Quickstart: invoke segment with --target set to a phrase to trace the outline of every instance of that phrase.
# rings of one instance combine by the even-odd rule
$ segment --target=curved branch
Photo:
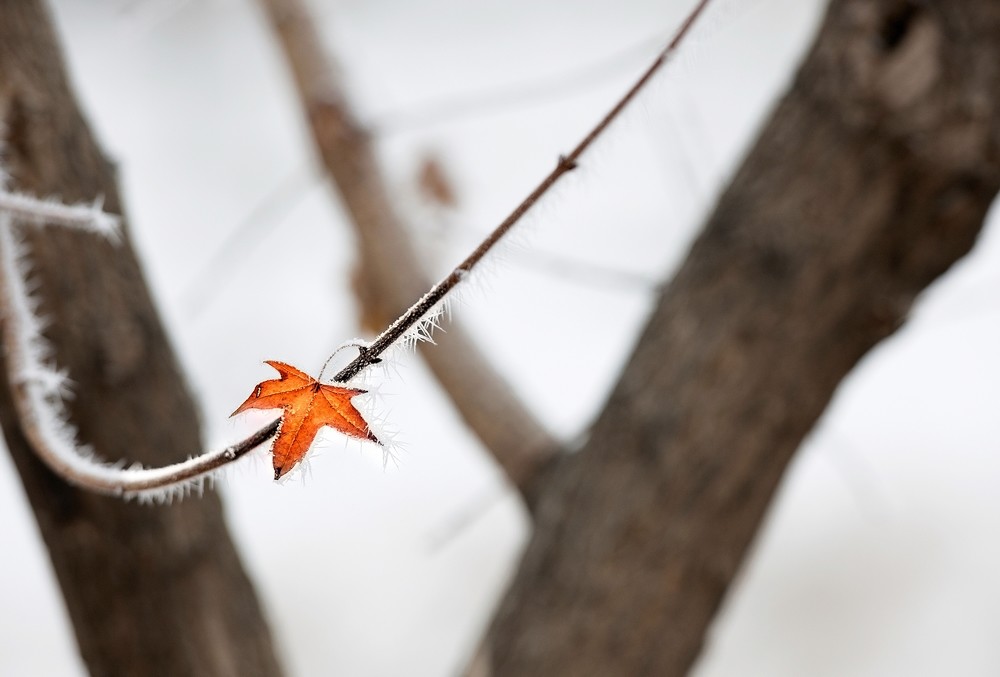
[[[155,468],[123,467],[102,462],[76,444],[76,432],[66,417],[59,392],[61,376],[41,360],[48,346],[38,329],[41,323],[32,311],[32,304],[22,272],[24,257],[23,247],[15,238],[11,214],[0,211],[0,308],[4,319],[2,337],[14,398],[14,404],[25,435],[40,459],[55,473],[73,485],[98,493],[127,497],[167,499],[192,487],[200,488],[205,479],[224,466],[238,459],[270,439],[279,430],[280,418],[247,438],[218,451],[209,452],[183,462]],[[19,215],[40,218],[48,213],[32,211],[30,200],[20,205]],[[87,222],[63,224],[91,230]],[[0,210],[4,210],[4,201],[0,200]],[[53,204],[53,209],[66,208]]]
[[[397,342],[450,293],[481,261],[492,249],[563,176],[576,168],[578,159],[602,134],[659,70],[679,44],[709,0],[700,0],[668,46],[657,57],[640,78],[568,155],[559,157],[556,166],[525,199],[481,242],[473,252],[445,277],[437,283],[412,306],[376,338],[369,347],[335,376],[336,381],[347,381],[376,361],[380,355]]]
[[[142,468],[108,464],[79,448],[59,396],[39,374],[55,373],[38,357],[46,350],[21,271],[22,253],[13,233],[12,215],[40,223],[54,223],[110,235],[109,217],[99,209],[99,201],[84,209],[45,203],[45,210],[24,195],[0,201],[0,308],[4,313],[2,338],[14,393],[14,403],[25,434],[41,461],[71,484],[99,493],[127,497],[166,499],[200,484],[218,470],[252,451],[279,432],[280,418],[226,448],[163,467]],[[386,260],[395,268],[409,271],[399,278],[384,274],[381,283],[390,285],[393,299],[407,292],[421,276],[404,232],[391,214],[367,135],[353,121],[330,77],[331,67],[322,55],[318,38],[298,0],[263,0],[286,48],[324,160],[351,205],[363,242],[378,244],[382,254],[368,257],[368,263]],[[461,413],[492,450],[509,477],[532,504],[531,488],[539,472],[554,455],[557,445],[490,368],[465,336],[452,330],[449,353],[428,358],[434,372],[453,394],[461,383],[474,397],[455,398]],[[360,347],[358,356],[333,377],[344,383],[378,361],[387,349],[429,330],[444,299],[548,191],[560,180],[647,84],[677,48],[710,0],[700,0],[667,46],[628,91],[591,130],[469,256],[397,318],[371,344]],[[343,174],[360,170],[362,175],[347,179]],[[489,399],[490,407],[483,407],[483,398]],[[497,425],[497,420],[517,425]]]
[[[640,77],[574,148],[568,155],[560,156],[555,167],[476,248],[472,253],[391,324],[364,350],[334,377],[334,381],[343,382],[349,380],[366,368],[379,361],[379,357],[409,332],[459,284],[492,249],[564,175],[576,168],[579,159],[642,90],[676,50],[710,0],[699,0],[670,41]],[[284,42],[303,97],[307,106],[331,106],[330,101],[337,101],[341,135],[352,134],[360,137],[354,141],[368,143],[361,128],[354,128],[341,92],[337,91],[328,74],[333,71],[332,65],[324,64],[312,23],[298,0],[263,0]]]
[[[307,10],[300,0],[262,0],[291,68],[319,152],[350,213],[358,238],[362,262],[363,302],[384,317],[398,317],[333,378],[338,381],[348,380],[379,360],[385,351],[426,328],[430,316],[486,255],[561,178],[647,84],[676,49],[709,0],[700,0],[667,46],[640,78],[568,155],[560,158],[555,168],[462,263],[407,308],[416,291],[428,288],[405,229],[390,209],[388,195],[377,166],[368,132],[355,119],[335,78],[336,67],[326,54]],[[448,350],[424,352],[424,357],[467,423],[480,437],[531,506],[533,500],[531,488],[541,469],[555,456],[558,445],[520,402],[462,331],[453,328],[446,337]]]
[[[109,213],[122,210],[112,164],[103,155],[72,92],[49,12],[43,0],[0,3],[0,138],[4,169],[20,190],[35,196],[56,195],[73,207],[58,210],[73,229],[29,227],[40,220],[31,215],[3,210],[24,231],[11,233],[31,247],[31,276],[27,284],[40,290],[37,298],[20,297],[28,310],[50,321],[44,328],[45,344],[26,342],[0,349],[0,422],[6,447],[45,547],[79,651],[81,669],[92,675],[238,675],[248,677],[276,677],[282,673],[262,608],[226,526],[220,497],[214,494],[165,509],[145,509],[71,486],[39,459],[39,444],[29,429],[36,425],[14,401],[30,382],[50,402],[62,403],[60,387],[71,373],[80,395],[62,405],[83,439],[113,458],[127,458],[155,467],[186,458],[184,454],[201,449],[198,418],[125,229],[116,245],[86,232],[117,217],[100,218],[93,197],[105,195]],[[51,350],[32,354],[45,365],[57,360],[61,369],[26,370],[17,347]],[[21,321],[6,303],[0,334],[12,335],[7,325]],[[9,236],[2,252],[12,258],[19,248]],[[36,322],[26,327],[41,336],[43,326]],[[60,218],[44,221],[54,227]]]

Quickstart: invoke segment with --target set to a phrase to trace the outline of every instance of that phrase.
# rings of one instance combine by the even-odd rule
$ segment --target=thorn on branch
[[[566,155],[560,154],[558,158],[557,166],[563,170],[567,172],[572,171],[578,168],[578,164],[576,160],[572,159]]]

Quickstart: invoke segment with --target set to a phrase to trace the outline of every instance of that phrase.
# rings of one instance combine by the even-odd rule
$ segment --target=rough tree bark
[[[701,651],[706,630],[752,541],[790,458],[828,403],[839,382],[867,351],[901,325],[916,295],[971,248],[1000,185],[1000,4],[992,0],[833,0],[816,43],[655,310],[628,365],[581,453],[560,459],[542,480],[535,532],[520,569],[491,631],[495,675],[682,675]]]
[[[36,459],[21,433],[11,399],[10,383],[0,382],[0,420],[8,446],[24,484],[59,581],[84,662],[92,675],[276,675],[281,674],[259,604],[226,529],[219,499],[214,494],[166,507],[145,506],[77,491],[54,476]],[[26,232],[44,316],[52,320],[48,332],[59,367],[68,368],[77,396],[70,404],[71,418],[79,427],[82,439],[108,458],[159,464],[184,459],[201,448],[196,411],[180,374],[128,240],[116,247],[87,234],[54,229]],[[109,212],[122,211],[112,168],[101,154],[74,102],[46,11],[39,1],[0,2],[0,110],[4,162],[15,188],[41,196],[56,195],[70,202],[104,195]]]

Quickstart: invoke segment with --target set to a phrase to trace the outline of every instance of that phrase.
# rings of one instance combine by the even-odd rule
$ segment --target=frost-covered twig
[[[0,190],[0,211],[4,212],[15,219],[39,225],[57,225],[89,231],[116,240],[120,232],[120,218],[103,211],[103,196],[96,199],[90,204],[66,205],[53,198],[41,199],[24,194]]]
[[[669,43],[635,83],[568,155],[560,156],[556,166],[526,198],[487,237],[473,252],[444,278],[436,284],[382,333],[350,363],[334,376],[334,380],[340,382],[351,379],[367,367],[379,361],[379,356],[398,342],[413,334],[414,327],[425,321],[455,287],[464,280],[489,252],[564,175],[576,168],[578,160],[651,80],[677,49],[699,16],[708,4],[710,0],[699,0]]]
[[[296,90],[316,149],[333,187],[337,190],[356,236],[358,260],[353,286],[363,313],[361,320],[367,329],[381,329],[401,314],[432,285],[403,220],[393,205],[392,190],[385,179],[371,135],[354,114],[348,93],[336,75],[339,70],[326,48],[306,0],[260,0],[294,79]],[[421,356],[451,400],[457,413],[489,450],[510,481],[523,492],[538,472],[562,447],[512,389],[459,324],[450,325],[444,349],[425,351]],[[420,330],[432,330],[426,316],[393,345],[402,347],[427,335]]]
[[[53,364],[51,346],[42,334],[43,322],[37,315],[38,304],[28,288],[29,265],[26,246],[16,231],[15,218],[34,224],[55,224],[96,232],[113,239],[117,236],[118,218],[100,211],[98,201],[93,206],[73,207],[13,194],[0,190],[0,307],[3,313],[2,337],[15,407],[24,433],[38,457],[56,473],[70,483],[95,492],[126,497],[165,500],[192,489],[200,491],[205,480],[221,467],[241,457],[277,433],[278,420],[248,438],[221,450],[207,453],[180,463],[158,468],[145,468],[107,463],[97,458],[92,450],[79,445],[75,428],[69,420],[63,403],[68,390],[66,374]]]
[[[370,131],[357,120],[349,104],[348,94],[338,80],[336,62],[330,58],[305,0],[260,0],[285,55],[319,155],[339,194],[357,236],[359,264],[355,287],[369,325],[379,326],[389,318],[400,316],[333,379],[348,381],[382,359],[382,352],[431,336],[437,314],[445,309],[454,289],[475,270],[486,255],[543,195],[547,193],[644,87],[674,51],[708,1],[699,2],[684,25],[646,73],[581,142],[486,241],[439,284],[430,286],[401,219],[393,212],[389,190],[379,169]],[[425,361],[450,397],[461,417],[480,438],[531,509],[537,477],[564,446],[550,435],[531,409],[521,401],[459,325],[450,329],[445,350],[425,351]]]
[[[16,409],[24,432],[36,453],[52,470],[72,484],[104,494],[151,499],[168,499],[193,487],[199,489],[214,472],[256,448],[278,433],[280,419],[229,447],[161,468],[127,467],[100,461],[91,450],[78,446],[75,429],[66,414],[63,402],[67,377],[50,362],[51,348],[42,334],[42,323],[27,285],[27,251],[17,236],[15,222],[59,225],[89,231],[114,239],[118,233],[118,218],[102,212],[100,199],[90,205],[71,206],[8,192],[0,180],[0,308],[3,312],[3,341]],[[358,345],[359,355],[336,375],[333,380],[344,383],[381,360],[379,356],[392,347],[408,341],[428,340],[449,293],[472,272],[487,254],[562,177],[576,167],[577,161],[647,84],[675,50],[710,0],[700,0],[669,44],[631,88],[568,155],[561,157],[556,167],[472,253],[369,344]]]

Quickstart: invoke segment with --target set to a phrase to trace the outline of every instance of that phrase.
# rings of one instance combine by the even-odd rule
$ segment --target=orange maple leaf
[[[260,382],[249,397],[232,415],[251,409],[283,409],[282,421],[272,447],[274,479],[278,479],[294,467],[305,455],[321,427],[328,426],[349,436],[365,439],[381,444],[350,399],[368,391],[327,385],[289,365],[276,361],[265,361],[279,372],[281,378]]]

